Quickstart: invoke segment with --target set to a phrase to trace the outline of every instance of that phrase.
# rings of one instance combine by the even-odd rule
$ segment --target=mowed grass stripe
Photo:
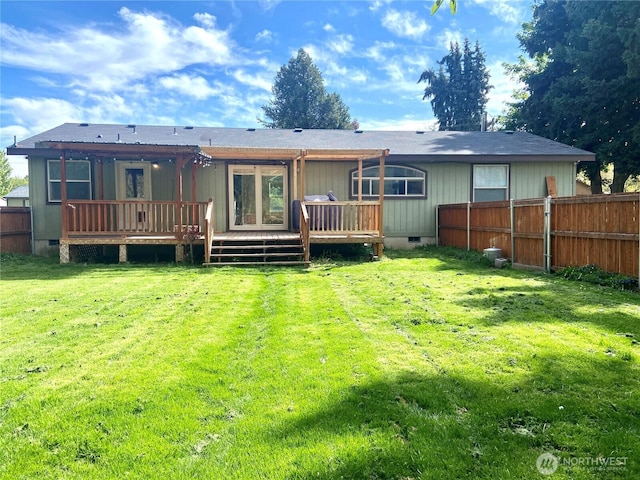
[[[320,263],[307,270],[268,268],[227,268],[216,270],[169,266],[59,266],[40,261],[3,265],[3,284],[13,288],[0,291],[3,310],[0,368],[0,478],[327,478],[536,478],[535,460],[543,451],[566,457],[629,456],[625,470],[605,472],[605,478],[638,478],[640,466],[631,460],[640,449],[638,412],[640,311],[638,296],[528,273],[487,269],[470,257],[463,261],[438,248],[408,252],[391,252],[387,260],[371,263]],[[603,472],[562,466],[553,478],[594,478]]]

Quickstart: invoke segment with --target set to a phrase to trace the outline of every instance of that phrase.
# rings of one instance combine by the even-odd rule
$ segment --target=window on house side
[[[509,165],[473,165],[473,202],[494,201],[508,200],[509,172]]]
[[[67,198],[72,199],[91,200],[91,166],[89,161],[85,160],[66,160],[67,194]],[[61,183],[60,160],[47,160],[48,202],[61,202]]]
[[[426,173],[415,168],[399,166],[385,166],[384,185],[384,198],[424,198],[426,195]],[[377,198],[380,190],[380,178],[378,165],[371,167],[363,168],[362,173],[362,194],[363,198],[372,197]],[[358,197],[358,169],[351,172],[351,197]]]

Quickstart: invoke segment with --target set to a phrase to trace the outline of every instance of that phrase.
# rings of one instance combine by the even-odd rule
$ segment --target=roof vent
[[[296,133],[300,133],[304,130],[301,128],[295,128],[293,131]]]
[[[103,138],[103,135],[102,134],[98,134],[96,138]]]
[[[252,132],[253,132],[257,129],[253,128],[247,128],[247,131]]]
[[[127,128],[131,128],[135,129],[136,127],[136,125],[134,124],[131,124],[127,125]]]
[[[173,135],[177,135],[177,129],[178,128],[174,127]]]
[[[89,123],[80,123],[79,126],[82,127],[88,127],[89,125]]]
[[[363,130],[355,130],[354,133],[358,134],[362,134],[363,132]]]
[[[188,130],[192,130],[195,128],[192,126],[185,126],[184,129]]]
[[[423,134],[426,132],[424,131],[419,130],[414,133],[418,134]]]

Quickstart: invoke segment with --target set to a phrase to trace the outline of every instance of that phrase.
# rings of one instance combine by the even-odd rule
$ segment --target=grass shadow
[[[392,378],[354,386],[340,398],[309,414],[303,414],[287,423],[278,433],[278,442],[296,445],[299,438],[315,440],[317,450],[329,453],[310,464],[292,459],[299,468],[285,478],[297,479],[476,478],[522,479],[537,476],[536,459],[540,454],[548,452],[562,458],[610,456],[633,458],[640,447],[640,420],[635,399],[622,392],[639,388],[631,364],[621,365],[618,359],[585,359],[558,355],[537,358],[528,375],[506,383],[497,383],[465,376],[441,374],[425,375],[405,371]],[[591,478],[591,472],[564,466],[558,478]],[[624,478],[639,478],[640,466],[628,464]]]

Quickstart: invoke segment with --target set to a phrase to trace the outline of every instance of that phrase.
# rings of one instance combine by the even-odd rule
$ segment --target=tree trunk
[[[621,172],[619,173],[617,169],[614,169],[614,174],[613,181],[611,185],[611,193],[619,193],[624,192],[624,187],[626,182],[630,175]]]
[[[599,167],[594,169],[588,169],[587,173],[591,182],[591,194],[603,194],[602,187],[602,180],[601,173]]]

